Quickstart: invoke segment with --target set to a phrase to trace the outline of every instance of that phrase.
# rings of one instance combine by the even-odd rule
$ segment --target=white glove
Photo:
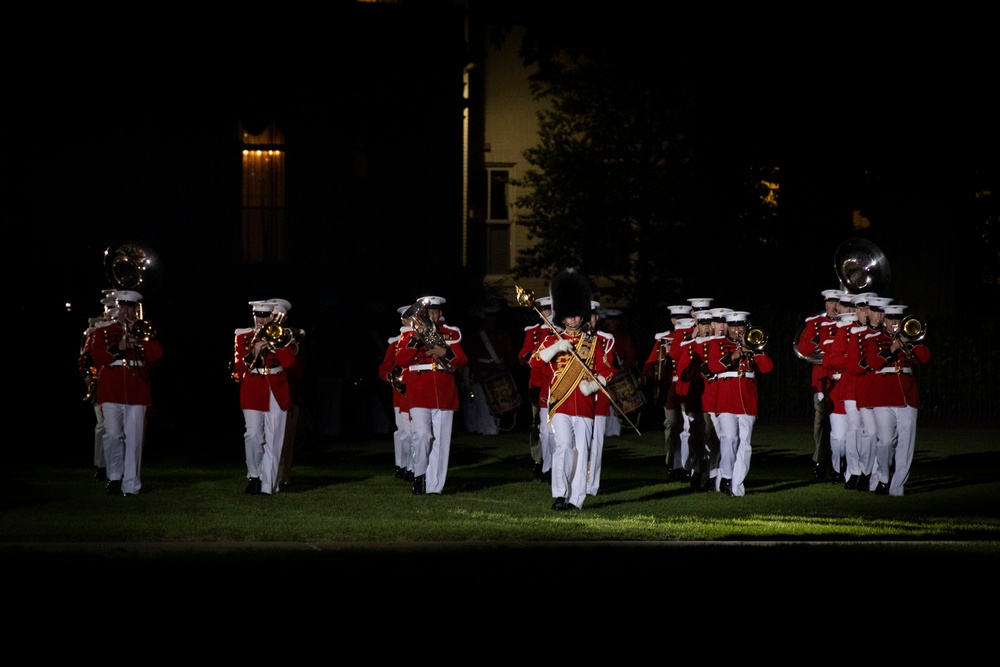
[[[817,392],[816,396],[816,400],[819,401],[823,401],[823,400],[825,396],[823,392]]]
[[[550,362],[557,354],[561,353],[568,352],[574,348],[573,343],[566,339],[562,339],[550,346],[541,350],[539,353],[540,358],[546,362]]]
[[[584,396],[591,396],[599,390],[600,386],[597,382],[586,380],[580,382],[579,386]]]

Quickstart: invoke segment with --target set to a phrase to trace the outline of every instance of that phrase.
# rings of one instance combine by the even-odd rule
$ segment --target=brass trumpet
[[[745,335],[741,338],[740,343],[741,347],[752,353],[760,353],[764,348],[768,341],[768,335],[762,328],[752,327],[746,331]]]
[[[915,316],[906,316],[900,323],[894,335],[894,339],[898,341],[907,356],[913,357],[913,343],[922,340],[926,335],[927,328],[925,323]]]
[[[287,346],[292,341],[292,331],[288,328],[282,325],[287,316],[283,313],[277,313],[272,321],[267,323],[256,332],[250,344],[251,348],[255,347],[256,343],[263,340],[265,343],[255,355],[248,367],[254,368],[265,350],[269,349],[273,350]]]

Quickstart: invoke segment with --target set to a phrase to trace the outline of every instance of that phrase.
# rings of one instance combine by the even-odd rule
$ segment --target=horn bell
[[[840,244],[835,253],[835,269],[842,286],[850,293],[857,294],[868,291],[882,293],[891,281],[891,271],[885,255],[879,247],[870,241],[859,238],[851,238]]]

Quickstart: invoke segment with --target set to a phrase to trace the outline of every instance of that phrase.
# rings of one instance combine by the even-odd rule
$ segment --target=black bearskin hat
[[[550,294],[552,298],[553,318],[553,323],[560,326],[566,317],[581,317],[586,320],[591,312],[591,291],[588,279],[573,268],[562,269],[553,279],[550,288]]]

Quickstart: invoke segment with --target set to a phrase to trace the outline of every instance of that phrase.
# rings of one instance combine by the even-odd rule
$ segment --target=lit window
[[[242,212],[243,252],[245,261],[253,263],[271,263],[284,261],[285,179],[285,156],[283,134],[271,123],[260,134],[254,135],[241,128],[243,148],[242,169]]]

